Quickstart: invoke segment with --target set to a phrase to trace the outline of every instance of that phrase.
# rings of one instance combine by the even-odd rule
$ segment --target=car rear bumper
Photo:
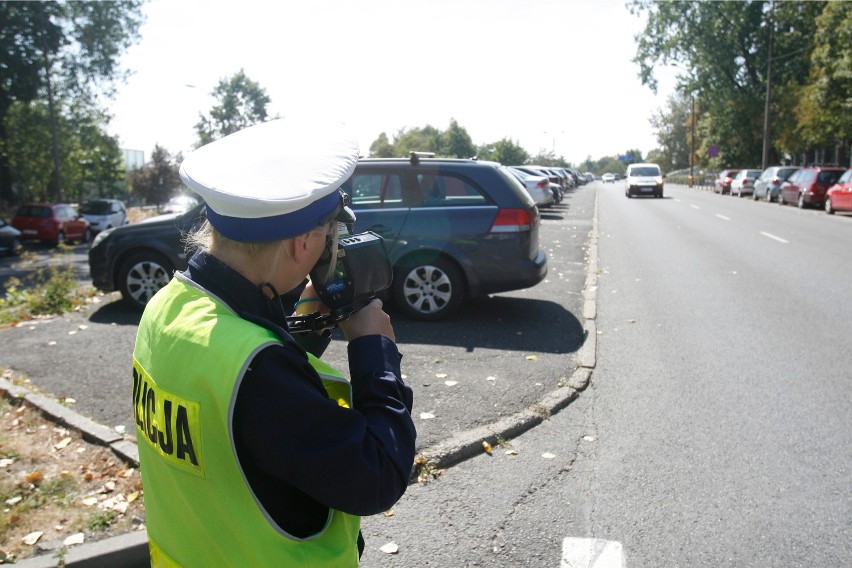
[[[482,295],[523,289],[537,285],[546,277],[548,270],[546,251],[539,248],[534,259],[512,264],[510,269],[502,271],[506,278],[497,281],[493,275],[489,278],[486,285],[482,286],[477,290],[471,290],[471,295]]]

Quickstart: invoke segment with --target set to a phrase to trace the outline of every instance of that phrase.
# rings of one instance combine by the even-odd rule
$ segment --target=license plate
[[[654,189],[651,187],[642,187],[641,186],[640,191],[647,192],[651,191]]]
[[[36,230],[28,230],[26,229],[22,231],[23,234],[28,235],[34,235],[38,234],[38,231]]]

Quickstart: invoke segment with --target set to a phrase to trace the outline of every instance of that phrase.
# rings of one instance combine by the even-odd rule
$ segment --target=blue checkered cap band
[[[341,123],[328,124],[318,121],[279,119],[250,127],[206,145],[191,153],[182,163],[180,173],[185,184],[201,196],[207,204],[208,218],[215,228],[226,237],[239,241],[254,242],[285,239],[308,231],[329,220],[342,206],[340,187],[353,173],[359,154],[358,144]]]

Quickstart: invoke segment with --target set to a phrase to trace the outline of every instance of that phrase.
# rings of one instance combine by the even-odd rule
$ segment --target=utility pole
[[[768,19],[769,33],[766,81],[765,110],[764,115],[763,137],[762,168],[764,170],[768,167],[770,128],[770,108],[772,75],[772,55],[774,32],[773,12],[775,6],[774,1],[770,6]]]

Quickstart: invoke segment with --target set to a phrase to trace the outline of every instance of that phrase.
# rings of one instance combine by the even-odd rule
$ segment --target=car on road
[[[21,231],[22,239],[29,240],[39,240],[59,245],[68,241],[87,242],[91,239],[92,233],[89,223],[72,205],[63,203],[48,204],[44,203],[23,204],[17,211],[11,222],[12,226]]]
[[[714,192],[723,195],[731,193],[731,184],[734,178],[739,171],[739,169],[727,169],[721,171],[719,173],[714,181]]]
[[[199,204],[199,200],[192,196],[188,195],[180,195],[170,198],[161,211],[161,213],[166,214],[180,214],[185,213]]]
[[[833,214],[837,211],[852,211],[852,168],[846,170],[838,180],[839,181],[827,191],[824,209],[829,214]]]
[[[800,168],[793,166],[772,166],[765,169],[754,183],[754,191],[753,196],[754,200],[764,199],[768,202],[776,201],[780,190],[781,184]]]
[[[517,168],[509,167],[509,170],[524,184],[527,191],[531,196],[537,207],[542,208],[548,207],[554,204],[556,199],[554,193],[551,189],[549,179],[544,176],[535,176]]]
[[[742,197],[746,195],[752,195],[754,192],[754,183],[761,175],[762,171],[758,169],[741,169],[736,175],[732,181],[730,191],[731,195],[737,195],[738,197]]]
[[[602,177],[602,181],[605,183],[614,183],[616,178],[614,174],[610,173],[604,173]]]
[[[662,198],[664,190],[664,176],[659,165],[654,163],[639,163],[628,165],[626,174],[627,186],[626,184],[625,195],[629,198],[641,195],[650,195],[657,198]]]
[[[175,271],[186,269],[189,252],[185,248],[183,236],[203,220],[205,203],[201,202],[189,211],[181,215],[175,214],[160,215],[130,224],[101,231],[94,239],[88,254],[89,266],[93,284],[96,288],[105,292],[119,291],[125,301],[140,308],[144,306],[157,291],[168,283]]]
[[[125,206],[120,200],[112,199],[99,198],[86,201],[79,207],[79,213],[88,220],[93,234],[97,234],[100,231],[124,225],[128,223],[128,215]]]
[[[824,207],[826,194],[829,187],[833,186],[843,174],[845,169],[836,167],[804,167],[795,172],[787,181],[782,184],[779,196],[779,203],[783,205],[789,203],[795,203],[799,208],[814,207]]]
[[[22,247],[21,238],[21,232],[17,229],[7,223],[4,219],[0,218],[0,253],[2,253],[10,256],[19,254]]]
[[[548,272],[547,256],[539,241],[540,216],[534,202],[521,183],[503,164],[472,159],[437,159],[413,153],[410,158],[385,159],[371,158],[358,160],[353,175],[342,185],[356,216],[354,232],[372,231],[383,237],[395,272],[390,293],[398,309],[413,319],[432,321],[448,317],[466,298],[532,287],[542,281]]]

